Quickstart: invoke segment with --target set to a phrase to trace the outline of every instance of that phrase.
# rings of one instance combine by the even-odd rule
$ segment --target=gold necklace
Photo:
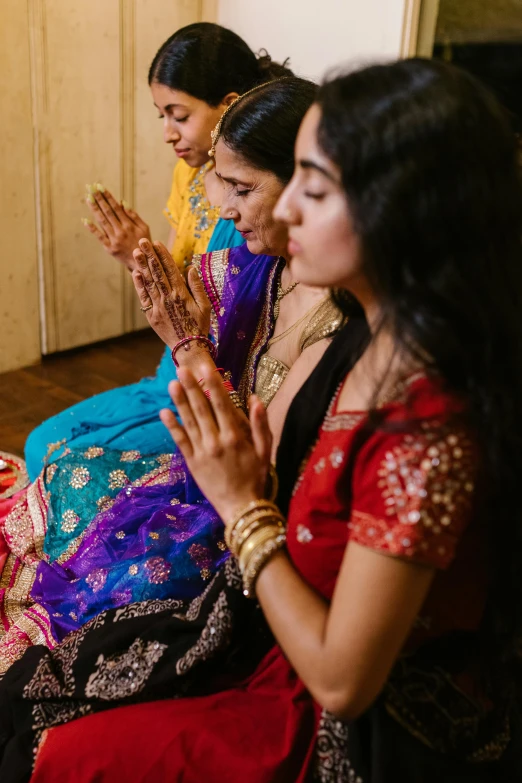
[[[282,299],[295,289],[299,282],[297,281],[293,283],[285,289],[282,288],[281,283],[281,278],[279,278],[273,311],[274,320],[276,321],[279,316],[280,310],[280,303]]]
[[[307,319],[310,320],[315,310],[318,310],[320,306],[324,304],[325,299],[322,299],[311,308],[302,316],[288,328],[283,332],[276,336],[271,338],[267,343],[266,349],[268,350],[271,346],[275,344],[284,338],[296,329],[301,323]]]

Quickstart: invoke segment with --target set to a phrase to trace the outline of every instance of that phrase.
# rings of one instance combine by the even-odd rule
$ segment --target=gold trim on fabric
[[[252,392],[254,388],[256,370],[261,352],[263,351],[273,329],[273,313],[275,286],[275,282],[281,267],[281,261],[275,263],[269,275],[266,288],[266,294],[265,301],[260,316],[255,335],[250,347],[244,371],[240,380],[237,391],[245,407],[249,396]]]
[[[289,372],[289,368],[282,362],[278,359],[265,353],[258,361],[255,386],[255,392],[263,404],[267,408],[281,387]]]
[[[27,500],[33,527],[33,536],[34,546],[37,556],[42,560],[44,553],[43,547],[47,526],[47,519],[49,507],[49,499],[50,493],[46,491],[42,473],[36,481],[27,488]]]
[[[214,251],[199,258],[199,267],[195,265],[211,303],[211,330],[216,342],[216,349],[219,345],[219,330],[218,313],[221,303],[223,294],[226,272],[229,262],[230,247],[225,249]],[[203,266],[203,257],[204,259],[204,269]]]
[[[29,480],[26,468],[26,464],[24,460],[8,452],[0,451],[0,459],[7,461],[9,466],[15,475],[15,482],[12,486],[0,493],[1,499],[6,499],[11,497],[26,486],[29,482]]]
[[[329,295],[320,305],[308,322],[303,330],[300,341],[300,350],[301,352],[323,339],[330,337],[338,331],[344,324],[346,320]]]

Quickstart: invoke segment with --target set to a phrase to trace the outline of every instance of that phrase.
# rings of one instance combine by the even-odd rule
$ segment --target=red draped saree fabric
[[[386,556],[408,559],[438,570],[430,593],[404,649],[409,652],[454,630],[477,629],[486,596],[487,566],[482,530],[476,514],[474,485],[478,461],[476,446],[462,422],[460,401],[444,393],[437,381],[420,375],[404,385],[400,398],[382,408],[384,424],[366,435],[367,413],[339,411],[334,399],[294,491],[288,518],[288,553],[299,573],[327,600],[331,599],[345,549],[351,539]],[[248,680],[209,696],[134,705],[92,715],[47,731],[41,741],[33,777],[34,783],[50,783],[125,780],[134,783],[168,781],[238,783],[287,783],[306,780],[309,771],[321,712],[293,670],[279,646],[272,649]]]

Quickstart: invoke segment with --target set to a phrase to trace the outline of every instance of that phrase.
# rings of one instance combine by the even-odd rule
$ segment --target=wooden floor
[[[0,375],[0,450],[22,455],[27,434],[44,420],[83,399],[112,388],[135,382],[143,377],[154,373],[164,347],[152,330],[146,330],[86,347],[45,357],[40,364]]]

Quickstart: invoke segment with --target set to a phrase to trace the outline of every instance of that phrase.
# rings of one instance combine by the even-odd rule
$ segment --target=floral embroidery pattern
[[[77,489],[81,489],[87,485],[91,478],[90,474],[87,468],[83,467],[77,467],[72,470],[72,476],[69,483],[72,488]]]
[[[120,470],[114,470],[109,473],[109,478],[108,485],[110,489],[114,489],[123,488],[127,484],[129,480],[126,474],[123,470],[119,469]]]
[[[219,596],[195,645],[190,649],[177,661],[176,668],[177,674],[186,674],[198,661],[209,659],[219,649],[228,643],[232,629],[233,617],[228,607],[226,594],[222,592]]]
[[[95,671],[90,675],[85,688],[85,694],[87,698],[96,698],[107,701],[124,698],[133,695],[141,690],[146,682],[155,664],[159,661],[168,646],[155,641],[145,642],[138,638],[133,643],[127,651],[121,655],[110,656],[106,659],[102,654],[98,657]]]
[[[344,459],[344,452],[338,448],[336,446],[330,454],[328,458],[333,468],[337,469],[341,466]]]
[[[314,772],[312,779],[314,783],[364,783],[363,779],[357,775],[349,759],[349,748],[348,744],[349,734],[348,724],[341,721],[323,710],[319,724],[316,742]]]
[[[97,507],[101,512],[107,510],[114,504],[115,500],[108,495],[105,495],[97,499],[96,503]]]
[[[354,509],[348,526],[354,539],[363,544],[398,555],[404,555],[443,568],[450,564],[460,527],[467,522],[471,510],[475,461],[472,444],[464,433],[448,433],[440,436],[441,424],[435,423],[429,428],[424,426],[422,433],[405,435],[400,444],[386,452],[377,471],[379,488],[384,502],[384,514]]]
[[[309,529],[305,525],[299,524],[296,530],[296,537],[298,542],[303,544],[308,543],[313,540],[313,535]]]
[[[144,568],[148,579],[151,584],[161,584],[168,580],[170,572],[171,564],[167,562],[161,557],[153,557],[145,561]]]
[[[324,469],[326,466],[326,462],[325,458],[320,458],[316,464],[314,466],[314,470],[316,474],[320,474]]]
[[[83,456],[87,459],[91,460],[92,459],[102,456],[105,452],[102,447],[91,446],[85,451]]]
[[[71,509],[68,509],[62,513],[62,519],[61,528],[63,532],[69,533],[73,532],[77,525],[80,520],[80,516],[75,512]]]
[[[107,577],[107,571],[104,569],[98,568],[89,573],[86,578],[86,582],[93,591],[94,592],[98,592],[105,585]]]
[[[120,462],[132,462],[137,461],[141,458],[141,453],[136,450],[129,450],[127,451],[123,451],[120,458]]]
[[[195,234],[193,235],[198,239],[202,237],[200,232],[204,232],[216,224],[219,214],[219,209],[211,206],[206,195],[204,180],[206,172],[209,167],[208,162],[200,169],[190,185],[189,190],[192,195],[188,198],[191,212],[196,216]]]

